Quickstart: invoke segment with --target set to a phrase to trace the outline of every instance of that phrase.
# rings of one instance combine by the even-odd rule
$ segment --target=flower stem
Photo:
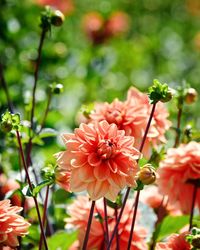
[[[189,232],[191,230],[192,226],[194,212],[195,202],[197,194],[198,188],[198,186],[195,182],[194,186],[192,200],[191,209],[190,213],[189,228]]]
[[[126,192],[125,195],[124,199],[119,215],[114,229],[109,243],[107,249],[108,250],[109,250],[112,242],[116,233],[117,229],[118,226],[122,216],[125,206],[127,200],[131,189],[132,188],[128,187]],[[153,116],[156,107],[156,103],[154,103],[152,107],[152,109],[150,115],[145,131],[141,144],[139,150],[142,154],[142,152],[145,142],[150,126]],[[135,207],[134,214],[138,213],[137,212],[137,208],[138,204],[135,203]],[[134,217],[137,217],[135,216],[134,215],[132,223],[133,225],[133,231],[134,229],[135,220]],[[140,192],[138,191],[136,198],[138,195],[138,203],[139,201],[139,196]],[[131,240],[132,239],[132,235],[130,235]],[[137,163],[139,160],[138,158]]]
[[[180,139],[180,133],[181,135],[180,130],[181,121],[182,111],[182,107],[180,107],[178,111],[177,120],[177,129],[176,127],[177,131],[175,140],[174,147],[177,147],[179,145]]]
[[[20,153],[22,160],[23,165],[26,175],[29,187],[32,192],[33,188],[28,171],[28,170],[25,159],[23,150],[21,140],[19,133],[18,129],[17,131],[16,129],[16,134],[19,147]],[[41,231],[42,236],[44,241],[45,249],[48,250],[48,248],[43,226],[40,213],[39,208],[39,206],[37,200],[35,196],[33,196],[34,201],[37,213],[38,218]]]
[[[45,225],[47,214],[48,197],[49,195],[49,185],[47,185],[46,192],[45,200],[44,205],[43,215],[42,220],[43,227],[45,227]],[[39,248],[39,250],[43,249],[42,248],[42,239],[43,241],[42,235],[40,235]]]
[[[119,250],[119,245],[120,247],[119,242],[119,235],[118,228],[117,226],[116,235],[116,250]],[[115,219],[117,223],[118,213],[117,206],[116,204],[114,209],[115,211]]]
[[[83,245],[82,250],[87,250],[87,245],[89,237],[89,234],[91,226],[93,215],[95,205],[95,201],[92,201],[90,212],[88,220],[86,232]]]
[[[43,128],[48,114],[51,101],[52,94],[50,90],[48,96],[47,104],[44,114],[41,124],[40,131],[39,129],[38,135],[40,133]]]
[[[109,232],[108,223],[107,208],[107,203],[106,198],[103,199],[104,205],[104,215],[105,229],[105,237],[106,247],[108,245],[109,241]]]
[[[44,41],[46,33],[46,29],[42,29],[42,34],[41,32],[40,40],[38,48],[38,56],[36,62],[34,74],[34,82],[32,94],[32,100],[31,117],[30,119],[31,123],[31,129],[33,129],[33,123],[35,107],[35,97],[37,84],[39,68],[41,60],[41,54],[42,48]]]
[[[139,202],[140,190],[138,190],[137,193],[135,201],[135,205],[134,210],[132,222],[131,229],[129,236],[129,238],[127,250],[129,250],[131,247],[131,245],[133,234],[135,224],[137,212],[138,204]]]

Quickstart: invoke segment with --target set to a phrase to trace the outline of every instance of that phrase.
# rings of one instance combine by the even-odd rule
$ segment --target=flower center
[[[105,139],[100,141],[97,148],[97,152],[98,156],[99,156],[103,159],[106,159],[111,158],[116,151],[116,147],[115,143],[114,143],[109,140],[105,140]]]
[[[123,119],[122,115],[123,116],[122,112],[121,112],[118,110],[111,110],[113,111],[108,111],[106,115],[106,119],[110,125],[112,123],[118,124],[117,125],[122,123]]]

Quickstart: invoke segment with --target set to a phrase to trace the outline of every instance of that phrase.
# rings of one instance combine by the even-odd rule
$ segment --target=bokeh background
[[[122,100],[126,97],[127,91],[132,85],[145,92],[155,79],[168,83],[170,87],[175,88],[188,83],[200,93],[200,0],[75,0],[0,0],[0,61],[4,68],[4,74],[16,112],[20,112],[24,127],[21,132],[22,142],[26,144],[29,138],[28,131],[32,98],[33,76],[41,30],[39,26],[40,20],[40,14],[44,9],[45,4],[50,4],[64,12],[65,21],[61,27],[53,27],[46,37],[42,51],[42,56],[36,93],[35,126],[41,122],[47,102],[48,87],[55,82],[63,84],[64,90],[62,94],[53,96],[45,126],[50,129],[44,134],[34,138],[34,145],[32,155],[34,168],[40,179],[40,169],[50,163],[55,164],[54,154],[64,147],[59,138],[60,132],[73,130],[78,124],[81,117],[80,112],[82,105],[90,106],[93,102],[100,101],[110,102],[115,98]],[[9,178],[13,176],[19,179],[19,175],[16,174],[19,169],[19,158],[13,133],[7,136],[0,131],[0,172],[4,172]],[[68,202],[69,194],[59,189],[55,189],[52,193],[53,201],[49,209],[50,217],[56,229],[62,229],[64,225],[63,218],[67,215],[62,202]],[[184,106],[182,128],[189,124],[196,130],[200,128],[200,118],[199,113],[200,97],[197,103]],[[168,107],[173,126],[176,126],[177,109],[175,101],[171,101]],[[4,91],[0,87],[0,115],[7,110],[7,103]],[[33,223],[28,240],[32,239],[34,245],[39,239],[38,227]],[[175,132],[172,128],[170,139],[174,140]],[[30,214],[31,219],[36,215]]]

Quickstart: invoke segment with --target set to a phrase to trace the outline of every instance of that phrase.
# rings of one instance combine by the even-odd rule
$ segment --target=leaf
[[[187,224],[188,224],[189,220],[189,216],[188,215],[185,215],[181,216],[169,216],[165,217],[163,221],[159,224],[158,225],[154,233],[154,238],[157,240],[155,241],[159,241],[173,233],[175,233],[179,231],[181,229]]]
[[[49,249],[52,250],[64,250],[69,249],[69,248],[72,244],[77,238],[77,232],[70,232],[60,231],[51,236],[52,237],[47,238],[47,244]],[[37,247],[33,249],[36,250],[39,248]]]
[[[57,136],[57,131],[55,129],[49,128],[45,128],[43,129],[42,129],[39,135],[40,140],[41,139],[49,137],[53,137]]]
[[[46,185],[51,185],[53,182],[52,178],[51,180],[46,180],[40,183],[35,187],[33,188],[32,192],[33,196],[37,196],[37,195],[43,187],[48,186]]]

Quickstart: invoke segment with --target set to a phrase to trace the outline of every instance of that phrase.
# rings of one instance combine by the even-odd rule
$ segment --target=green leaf
[[[187,224],[188,224],[189,220],[189,215],[184,215],[182,216],[169,216],[165,217],[163,221],[159,224],[158,225],[155,232],[154,231],[154,236],[157,241],[159,241],[173,233],[175,233],[179,231],[181,229]]]
[[[41,139],[49,137],[53,137],[57,136],[57,131],[55,129],[49,128],[45,128],[43,129],[42,129],[39,135],[40,140]]]
[[[52,178],[51,180],[46,180],[42,182],[35,187],[34,187],[32,192],[33,196],[37,196],[37,195],[43,187],[48,186],[46,185],[51,185],[53,182]]]
[[[77,232],[71,232],[59,231],[47,239],[48,248],[51,250],[64,250],[69,249],[69,248],[72,244],[77,238]],[[36,250],[39,248],[37,247],[33,249]]]

